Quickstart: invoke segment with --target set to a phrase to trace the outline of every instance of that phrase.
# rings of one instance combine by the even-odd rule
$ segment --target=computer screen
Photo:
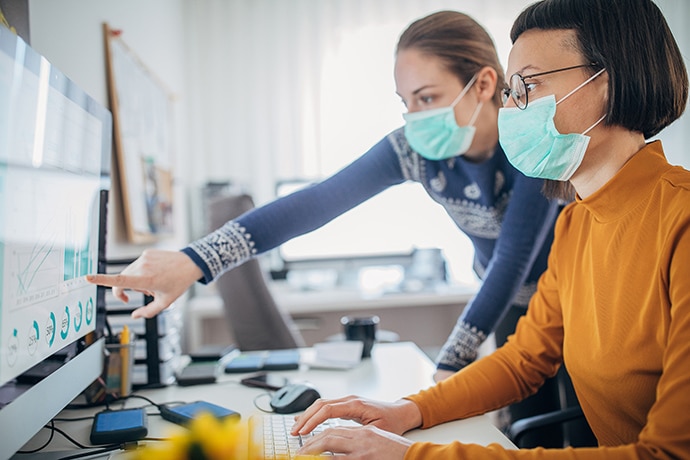
[[[99,270],[99,255],[104,253],[105,210],[110,168],[111,114],[7,28],[0,27],[0,192],[0,434],[0,458],[9,457],[101,374],[103,362],[103,342],[98,309],[99,288],[86,282],[85,275]]]

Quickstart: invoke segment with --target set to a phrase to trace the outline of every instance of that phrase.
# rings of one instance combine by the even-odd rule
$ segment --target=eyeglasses
[[[509,82],[509,87],[503,89],[502,93],[504,106],[510,97],[519,109],[524,110],[528,104],[528,93],[525,79],[561,72],[578,68],[598,66],[594,63],[577,65],[524,76],[516,73],[511,76]]]

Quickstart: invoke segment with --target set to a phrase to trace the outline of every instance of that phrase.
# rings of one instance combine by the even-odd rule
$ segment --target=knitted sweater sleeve
[[[223,273],[241,264],[255,255],[265,252],[295,237],[312,231],[391,186],[404,181],[398,159],[388,140],[384,138],[358,159],[332,176],[318,183],[254,209],[225,224],[220,228],[182,249],[200,268],[205,273],[201,282],[206,283],[213,281]]]
[[[561,206],[554,200],[547,200],[541,193],[542,181],[528,178],[518,172],[511,197],[492,256],[485,271],[482,284],[477,294],[466,307],[442,349],[437,360],[437,365],[439,369],[456,371],[476,360],[479,346],[493,330],[502,316],[512,304],[528,305],[529,299],[515,299],[516,295],[525,282],[538,257],[545,259],[549,251],[553,233],[553,226]]]

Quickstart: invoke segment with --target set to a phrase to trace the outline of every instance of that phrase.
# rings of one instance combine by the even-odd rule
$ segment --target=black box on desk
[[[135,350],[136,356],[132,382],[135,387],[151,387],[164,386],[174,383],[174,370],[179,360],[181,353],[180,339],[181,315],[174,305],[165,310],[153,318],[131,318],[131,312],[137,307],[148,303],[151,299],[146,296],[130,295],[130,300],[127,304],[115,298],[109,290],[106,299],[106,307],[108,323],[113,334],[120,332],[125,324],[136,335],[135,344]]]

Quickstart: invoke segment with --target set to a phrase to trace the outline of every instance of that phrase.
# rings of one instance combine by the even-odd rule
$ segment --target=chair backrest
[[[257,259],[252,259],[223,274],[215,282],[223,302],[227,321],[238,348],[242,351],[293,348],[305,346],[303,338],[289,315],[279,307],[267,286],[265,276]],[[217,197],[211,200],[208,206],[209,223],[214,230],[228,221],[253,208],[255,203],[247,193]]]

